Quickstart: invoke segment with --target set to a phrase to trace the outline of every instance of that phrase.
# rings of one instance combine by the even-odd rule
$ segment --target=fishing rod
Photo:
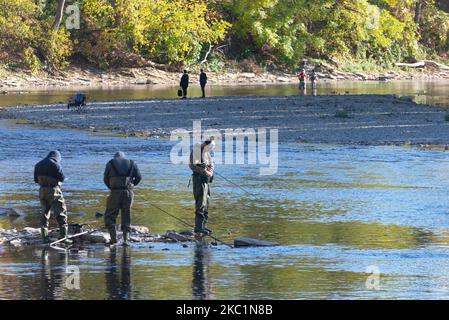
[[[53,242],[48,245],[51,247],[52,247],[57,244],[66,240],[71,239],[84,235],[93,233],[100,230],[94,229],[96,230],[92,230],[83,232],[70,236],[65,237]]]
[[[214,174],[215,174],[220,177],[224,179],[226,181],[240,189],[246,193],[250,195],[255,195],[251,193],[242,187],[232,181],[228,179],[224,176],[214,170]]]
[[[191,228],[194,228],[194,226],[176,216],[170,213],[156,205],[150,202],[148,202],[150,205],[154,207],[160,211],[177,220],[183,224]],[[208,236],[210,237],[214,240],[231,248],[234,246],[221,240],[209,234]]]

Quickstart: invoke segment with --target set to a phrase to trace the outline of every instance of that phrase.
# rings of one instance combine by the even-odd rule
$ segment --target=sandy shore
[[[392,96],[363,95],[357,96],[346,96],[268,97],[219,97],[203,99],[190,99],[183,101],[177,99],[103,102],[89,104],[87,111],[83,113],[67,110],[65,105],[49,105],[28,107],[0,108],[0,119],[25,119],[28,123],[49,126],[76,128],[91,130],[104,130],[129,136],[158,137],[169,136],[173,129],[183,129],[192,130],[193,120],[202,120],[202,129],[251,128],[278,128],[280,142],[300,142],[371,145],[408,144],[418,144],[445,145],[449,144],[449,122],[445,118],[448,113],[445,109],[417,104],[407,99],[402,99]]]

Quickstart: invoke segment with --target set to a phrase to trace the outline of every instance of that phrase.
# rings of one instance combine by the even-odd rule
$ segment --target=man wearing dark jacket
[[[200,84],[202,92],[202,98],[205,98],[205,87],[207,83],[208,77],[207,79],[207,74],[205,73],[203,69],[201,69],[200,78]]]
[[[209,215],[210,193],[210,185],[213,179],[214,171],[214,165],[211,153],[215,146],[215,142],[212,138],[207,140],[202,144],[196,144],[190,155],[189,167],[192,171],[192,179],[193,193],[195,201],[195,226],[194,231],[196,236],[200,237],[211,234],[211,230],[206,227]]]
[[[189,85],[189,76],[187,70],[184,70],[184,72],[181,78],[180,84],[180,88],[181,86],[183,92],[183,96],[182,99],[186,99],[187,97],[187,89]]]
[[[110,194],[107,201],[107,205],[105,215],[105,224],[111,236],[110,244],[114,244],[117,243],[116,225],[116,220],[120,211],[121,211],[121,226],[123,233],[123,239],[124,245],[128,245],[128,236],[130,231],[131,221],[131,208],[134,196],[133,192],[133,188],[139,184],[142,178],[138,167],[132,160],[126,159],[125,154],[119,151],[114,156],[114,158],[107,163],[104,174],[104,183],[110,190]]]
[[[49,222],[52,212],[59,225],[60,229],[60,238],[64,238],[68,236],[67,210],[64,198],[61,189],[61,185],[65,178],[61,165],[61,155],[59,151],[51,151],[44,159],[36,164],[34,172],[34,182],[40,185],[39,196],[40,202],[43,209],[40,221],[41,232],[44,243],[49,243],[49,238],[48,234]],[[66,240],[66,243],[70,243],[70,240]]]

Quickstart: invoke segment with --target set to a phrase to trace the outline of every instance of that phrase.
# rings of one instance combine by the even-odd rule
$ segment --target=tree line
[[[87,65],[102,69],[126,66],[162,65],[176,69],[199,63],[219,64],[229,60],[238,61],[249,59],[259,66],[270,68],[292,68],[304,59],[315,59],[340,63],[356,63],[368,61],[387,67],[395,62],[409,62],[429,58],[441,60],[449,60],[449,6],[447,1],[431,0],[192,0],[0,0],[0,66],[4,68],[54,71],[63,69],[71,64]]]

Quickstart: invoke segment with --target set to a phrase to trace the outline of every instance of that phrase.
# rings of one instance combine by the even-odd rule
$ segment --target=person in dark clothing
[[[114,156],[114,158],[107,163],[104,174],[104,183],[110,190],[110,194],[107,200],[107,203],[105,215],[105,224],[111,236],[110,244],[114,244],[117,243],[116,225],[116,220],[120,211],[121,211],[121,226],[123,233],[123,241],[124,245],[128,245],[128,239],[131,223],[131,209],[134,196],[133,188],[139,184],[142,178],[138,166],[131,160],[126,159],[125,154],[119,151]]]
[[[67,210],[64,198],[61,189],[61,185],[65,178],[61,165],[61,155],[59,151],[51,151],[46,157],[35,165],[34,176],[34,182],[40,185],[39,196],[40,202],[43,210],[40,221],[41,232],[44,243],[49,243],[48,231],[51,214],[56,218],[60,228],[60,238],[67,238],[68,234]],[[72,241],[66,240],[67,245]]]
[[[202,92],[202,98],[205,98],[205,87],[207,83],[208,77],[207,79],[207,74],[205,73],[203,69],[201,69],[200,78],[200,84]]]
[[[213,181],[214,169],[214,163],[211,154],[215,146],[215,142],[212,138],[207,140],[202,144],[196,144],[190,155],[189,167],[192,171],[192,179],[193,193],[195,201],[195,226],[194,231],[197,236],[208,235],[212,233],[212,231],[206,227],[208,221],[210,200],[210,185]]]
[[[86,105],[86,100],[87,98],[85,94],[80,93],[76,93],[73,100],[70,100],[67,106],[67,109],[70,109],[70,107],[81,107]]]
[[[186,99],[187,97],[187,91],[189,84],[189,76],[187,70],[184,70],[184,74],[182,75],[180,83],[180,87],[181,87],[183,92],[183,96],[182,99]]]

